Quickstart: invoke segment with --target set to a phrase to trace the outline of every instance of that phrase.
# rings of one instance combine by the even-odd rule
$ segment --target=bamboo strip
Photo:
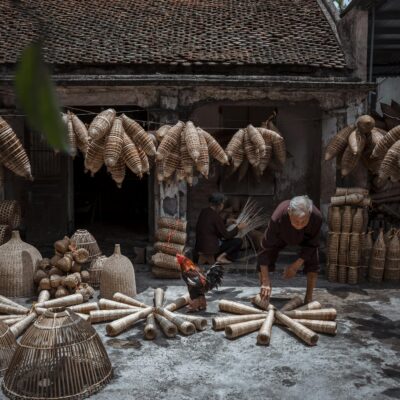
[[[0,313],[5,314],[11,314],[24,315],[28,313],[30,311],[27,309],[23,309],[19,307],[14,306],[3,303],[0,303]]]
[[[36,320],[37,316],[35,313],[31,313],[28,315],[20,321],[13,325],[10,329],[13,334],[14,334],[15,338],[17,338]]]
[[[249,321],[235,324],[227,326],[225,329],[225,336],[230,339],[233,339],[246,334],[251,333],[261,328],[264,322],[264,318],[259,320]]]
[[[161,288],[156,288],[154,292],[154,306],[157,308],[162,306],[164,302],[164,290]]]
[[[5,324],[9,326],[11,326],[20,321],[25,317],[23,316],[19,316],[21,317],[11,318],[1,321]]]
[[[257,296],[251,298],[251,303],[255,305],[263,310],[268,310],[269,302],[268,300],[262,300],[260,294],[255,295]]]
[[[98,305],[99,303],[99,308],[102,310],[107,310],[126,309],[130,309],[134,310],[139,311],[141,307],[131,305],[113,300],[104,299],[100,299]]]
[[[116,309],[112,310],[98,310],[90,311],[90,319],[91,323],[100,323],[117,320],[124,317],[128,316],[132,314],[136,314],[138,311],[134,309],[122,309],[114,310]]]
[[[0,315],[0,321],[3,322],[6,320],[11,319],[19,318],[23,318],[24,316],[25,315],[10,314],[12,315],[9,314],[5,315]]]
[[[153,340],[155,339],[157,335],[156,324],[155,320],[154,313],[152,313],[147,316],[146,323],[144,330],[144,338],[148,340]]]
[[[155,314],[155,317],[161,328],[161,329],[166,337],[171,338],[176,336],[177,332],[177,326],[164,317],[158,314]]]
[[[122,303],[137,307],[146,308],[149,306],[131,297],[118,292],[116,292],[113,296],[113,300]]]
[[[332,308],[324,308],[326,309],[306,310],[299,310],[285,311],[284,314],[293,319],[302,319],[323,320],[335,320],[337,315],[337,313],[336,309]]]
[[[196,329],[195,328],[194,324],[182,318],[163,308],[159,307],[157,308],[156,309],[156,313],[161,315],[168,319],[171,322],[175,324],[180,332],[185,335],[190,335],[194,333]]]
[[[30,311],[27,308],[11,300],[4,296],[0,295],[0,305],[1,303],[5,304],[22,309],[27,312]]]
[[[176,313],[175,315],[188,321],[194,324],[196,328],[196,330],[201,331],[205,330],[207,328],[208,322],[206,318],[191,315]]]
[[[273,321],[274,323],[275,314],[274,310],[272,306],[270,306],[267,318],[264,321],[259,331],[257,338],[257,343],[261,345],[269,345],[271,337],[272,329]]]
[[[172,312],[184,307],[188,304],[190,300],[190,296],[189,293],[186,294],[174,300],[169,304],[165,307],[165,309]]]
[[[99,310],[99,307],[97,303],[91,302],[93,303],[87,303],[71,306],[68,307],[68,309],[76,313],[81,314],[90,314],[90,310],[91,311]]]
[[[318,335],[308,328],[297,322],[279,311],[276,311],[275,314],[277,319],[290,329],[294,334],[306,343],[310,345],[316,345],[319,339]]]
[[[258,320],[263,320],[266,318],[266,314],[249,314],[245,315],[241,315],[222,317],[216,317],[212,318],[212,326],[214,330],[221,330],[226,328],[227,326],[232,325],[243,322]]]
[[[243,304],[227,300],[220,300],[219,305],[219,310],[224,312],[228,312],[238,314],[244,315],[245,314],[261,314],[265,315],[267,313],[266,312]]]
[[[337,331],[337,325],[336,321],[314,320],[300,319],[296,319],[296,323],[297,322],[305,326],[315,332],[336,335]]]
[[[75,294],[67,296],[58,299],[54,299],[50,300],[40,303],[36,303],[35,307],[42,307],[46,308],[55,307],[66,307],[83,303],[84,300],[82,295],[80,294]]]
[[[117,320],[110,323],[106,325],[106,331],[109,336],[116,336],[133,326],[137,322],[142,319],[146,319],[149,314],[153,312],[153,307],[147,307],[147,308],[133,314],[129,315]]]
[[[37,302],[40,303],[42,303],[48,300],[50,300],[51,296],[49,291],[47,290],[41,290],[39,294]]]
[[[299,307],[303,305],[304,303],[303,298],[297,295],[296,296],[287,302],[280,310],[281,312],[286,311],[290,311]]]
[[[315,310],[322,309],[322,305],[317,301],[313,301],[311,302],[306,304],[294,310],[298,311]]]
[[[90,315],[88,314],[76,313],[76,315],[77,315],[82,319],[86,321],[90,322]]]

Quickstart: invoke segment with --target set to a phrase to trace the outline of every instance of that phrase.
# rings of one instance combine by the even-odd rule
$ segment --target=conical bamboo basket
[[[379,171],[379,179],[383,180],[392,175],[396,175],[399,168],[400,148],[400,140],[399,140],[393,144],[387,152],[380,166]]]
[[[192,122],[188,121],[185,126],[185,139],[187,148],[190,156],[196,164],[198,162],[200,155],[200,141],[198,133],[196,128]]]
[[[1,245],[7,242],[10,238],[11,237],[11,233],[10,229],[8,225],[0,225],[0,245]]]
[[[225,312],[226,312],[243,315],[252,314],[260,314],[265,315],[266,313],[267,312],[256,308],[232,301],[226,300],[220,300],[219,303],[219,310]]]
[[[124,161],[126,165],[132,172],[140,177],[143,175],[142,169],[142,165],[138,150],[136,146],[125,132],[123,134],[123,139],[122,156]]]
[[[233,339],[258,330],[263,326],[264,320],[263,319],[259,320],[258,320],[243,322],[227,326],[225,329],[225,336],[230,339]]]
[[[83,248],[87,250],[89,253],[88,263],[95,259],[101,255],[101,251],[98,245],[96,240],[91,233],[86,230],[82,229],[78,229],[71,237],[71,241],[76,244],[77,249]]]
[[[112,167],[108,167],[108,170],[111,174],[112,179],[115,181],[118,188],[121,188],[124,180],[125,179],[126,167],[122,157],[121,156],[118,160],[116,165]]]
[[[374,118],[369,115],[361,115],[361,116],[357,118],[356,123],[357,128],[361,133],[366,134],[370,133],[371,131],[375,126],[375,122]]]
[[[223,149],[219,144],[214,138],[214,137],[207,132],[202,129],[198,127],[197,129],[199,133],[201,133],[204,137],[207,143],[208,148],[210,156],[221,163],[223,165],[229,164],[228,156],[226,154]]]
[[[17,343],[15,338],[10,329],[6,324],[0,321],[0,377],[4,375],[10,363],[15,351],[17,347]]]
[[[124,141],[124,131],[121,118],[117,117],[114,121],[109,135],[106,137],[104,155],[104,162],[107,167],[114,167],[117,163],[121,155]]]
[[[91,123],[88,130],[89,135],[93,140],[97,140],[102,138],[106,136],[110,131],[114,121],[116,114],[115,110],[111,109],[107,109],[98,114]]]
[[[107,299],[112,299],[115,292],[120,292],[128,296],[136,296],[137,292],[136,291],[135,272],[132,264],[127,257],[123,256],[121,253],[120,245],[116,243],[115,247],[114,254],[104,262],[100,280],[100,296]]]
[[[239,129],[233,136],[228,144],[226,148],[226,154],[232,161],[233,167],[235,171],[242,164],[245,155],[244,150],[243,139],[244,141],[245,130]]]
[[[0,294],[9,297],[28,297],[33,295],[34,291],[34,285],[33,278],[36,268],[37,262],[41,260],[42,256],[37,249],[21,240],[18,231],[13,231],[11,239],[0,247]]]
[[[101,137],[100,139],[94,139],[89,141],[87,152],[86,152],[84,165],[86,170],[90,171],[92,176],[100,170],[103,165],[104,161],[104,157],[105,137]]]
[[[23,336],[4,378],[3,389],[4,393],[11,398],[16,399],[82,399],[95,393],[108,383],[112,375],[112,367],[104,347],[97,333],[90,324],[71,311],[54,309],[54,312],[49,310],[39,317]]]
[[[395,234],[390,242],[386,253],[386,257],[384,273],[384,279],[388,281],[393,281],[397,282],[400,281],[400,242],[398,234]]]
[[[174,300],[164,308],[170,311],[175,311],[186,306],[189,303],[190,297],[188,293]]]
[[[221,330],[226,328],[227,326],[243,322],[258,320],[265,320],[266,316],[265,314],[249,314],[247,315],[242,315],[223,317],[216,317],[212,318],[212,326],[214,330]]]
[[[355,129],[355,125],[347,126],[334,135],[328,144],[325,153],[325,161],[330,160],[337,156],[343,152],[347,146],[348,142],[348,138],[351,133]]]
[[[178,121],[178,123],[169,129],[167,133],[162,140],[157,150],[156,156],[157,160],[161,160],[171,152],[176,151],[177,144],[181,136],[181,132],[185,129],[185,125],[182,121]]]

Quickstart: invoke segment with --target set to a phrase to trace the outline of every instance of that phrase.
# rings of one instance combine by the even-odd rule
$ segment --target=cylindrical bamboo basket
[[[178,253],[182,254],[184,250],[184,245],[177,244],[164,242],[155,242],[154,247],[155,251],[174,256]]]
[[[40,303],[36,303],[35,307],[51,308],[60,307],[66,307],[83,303],[84,299],[82,295],[80,294],[74,294],[72,295],[66,296],[58,299],[54,299],[50,300]]]
[[[363,218],[363,209],[361,208],[357,208],[353,218],[352,227],[352,232],[355,233],[359,233],[359,234],[363,232],[364,223]]]
[[[347,195],[355,193],[361,194],[365,196],[368,196],[369,194],[369,190],[364,188],[354,187],[348,187],[350,188],[342,187],[337,187],[335,193],[336,196],[340,196]]]
[[[361,235],[358,233],[352,233],[350,237],[348,260],[349,266],[356,267],[358,267],[360,263],[361,255]]]
[[[116,336],[123,332],[131,327],[140,320],[146,318],[153,310],[152,306],[147,308],[133,314],[129,315],[117,320],[110,323],[106,325],[106,331],[109,336]]]
[[[357,266],[349,266],[348,269],[347,283],[352,284],[357,284],[358,282],[358,277],[359,267]]]
[[[29,297],[33,295],[34,291],[34,284],[33,279],[36,268],[37,262],[41,260],[42,256],[36,248],[22,241],[18,231],[13,231],[11,239],[6,243],[0,246],[0,294],[5,296],[14,297]]]
[[[100,309],[103,310],[109,310],[124,309],[128,309],[139,310],[141,307],[131,305],[113,300],[105,299],[100,299],[98,303]]]
[[[263,310],[268,310],[269,302],[270,301],[266,300],[261,299],[261,298],[260,294],[255,295],[257,296],[251,298],[251,302],[258,307]]]
[[[100,294],[102,298],[112,299],[115,292],[120,292],[128,296],[136,296],[136,285],[134,268],[129,259],[121,254],[120,244],[116,244],[115,247],[114,254],[105,261],[103,265],[103,270],[101,274],[100,287]]]
[[[353,216],[352,215],[352,210],[350,206],[345,206],[344,209],[342,217],[342,225],[341,229],[342,233],[349,233],[351,232]]]
[[[250,314],[261,314],[265,315],[266,313],[265,311],[257,309],[253,307],[249,306],[239,303],[227,300],[220,300],[219,303],[219,310],[225,312],[226,312],[243,315]]]
[[[347,278],[348,271],[348,267],[344,265],[338,265],[337,272],[337,279],[338,283],[343,283],[341,284],[347,283],[348,276]]]
[[[212,326],[214,330],[221,330],[226,328],[227,326],[232,325],[243,322],[258,320],[264,320],[267,316],[267,314],[248,314],[246,315],[242,315],[222,317],[216,317],[212,318]]]
[[[325,308],[327,309],[306,310],[302,310],[298,311],[298,310],[285,311],[284,314],[293,319],[304,319],[323,320],[330,321],[336,319],[337,313],[336,309],[332,308]]]
[[[260,319],[262,320],[258,320],[243,322],[227,326],[225,329],[225,336],[230,339],[233,339],[258,330],[261,328],[264,322],[264,319]]]
[[[322,305],[317,301],[313,301],[311,302],[306,304],[298,308],[296,308],[296,311],[315,310],[322,309]]]
[[[318,335],[308,328],[297,322],[286,315],[278,311],[275,311],[276,319],[286,326],[298,337],[306,343],[310,345],[316,345],[319,339]]]
[[[384,273],[384,279],[388,281],[400,281],[400,242],[398,234],[395,234],[389,243],[386,254],[386,259]]]
[[[156,253],[156,254],[152,256],[152,261],[156,267],[173,271],[180,272],[181,270],[179,263],[177,261],[176,256],[160,253]]]
[[[0,303],[0,313],[10,314],[23,315],[27,314],[29,310],[24,309],[20,307],[12,306],[14,305],[9,305],[4,303]]]
[[[154,305],[156,308],[161,307],[163,306],[164,300],[164,290],[161,288],[156,288],[154,291]]]
[[[303,305],[304,303],[303,298],[300,296],[297,295],[294,297],[286,303],[285,304],[280,310],[281,311],[289,311],[297,308]]]
[[[29,310],[29,309],[11,300],[4,296],[0,295],[0,304],[4,304],[8,305],[22,309],[26,314]]]
[[[0,322],[3,322],[10,319],[23,318],[24,318],[25,315],[9,314],[5,315],[0,315]]]
[[[166,337],[171,338],[176,336],[178,330],[176,325],[161,315],[155,313],[155,317],[160,326],[161,329]]]
[[[87,303],[70,306],[68,306],[68,309],[76,313],[83,314],[90,314],[91,311],[99,310],[99,307],[97,303],[91,302],[93,303]]]
[[[340,207],[331,207],[331,225],[330,227],[331,231],[336,232],[340,232],[341,230],[341,219],[342,219]]]
[[[33,312],[33,313],[28,314],[28,315],[18,322],[16,324],[12,325],[10,329],[14,336],[17,338],[23,334],[31,325],[36,319],[37,318],[37,314]]]
[[[187,238],[187,234],[184,232],[177,231],[170,229],[162,228],[158,230],[156,234],[158,241],[165,242],[169,243],[170,242],[178,244],[185,245],[186,243]]]
[[[100,286],[101,272],[102,274],[104,262],[106,261],[107,257],[103,255],[96,258],[92,260],[90,265],[89,272],[89,281],[88,283],[94,288],[99,288]]]
[[[10,363],[15,351],[17,347],[17,343],[15,337],[8,326],[2,322],[0,322],[0,377],[4,375]]]
[[[181,219],[169,217],[159,217],[157,221],[158,223],[158,228],[164,228],[172,230],[184,232],[186,233],[187,225],[187,221]]]
[[[110,108],[110,109],[105,110],[98,114],[91,123],[89,127],[88,132],[89,136],[94,140],[98,140],[107,135],[110,131],[114,121],[116,114],[115,110]]]
[[[3,320],[3,324],[4,322],[6,325],[11,326],[17,323],[18,322],[20,322],[23,318],[24,320],[24,316],[19,316],[21,317],[12,318],[5,320]]]
[[[126,304],[137,307],[146,308],[149,306],[131,297],[119,292],[116,292],[113,296],[113,300],[118,302]]]
[[[267,318],[264,321],[259,331],[257,338],[257,343],[261,345],[269,345],[271,337],[272,329],[273,321],[274,323],[275,313],[273,307],[270,307]]]
[[[181,333],[185,335],[189,335],[194,334],[196,330],[194,324],[190,322],[163,308],[159,307],[157,308],[156,309],[156,313],[161,315],[168,319],[170,321],[175,324],[180,332]]]
[[[350,195],[336,196],[331,197],[331,203],[333,206],[354,205],[361,205],[362,201],[364,200],[364,196],[360,194],[348,194]]]
[[[82,229],[78,229],[71,237],[71,242],[75,242],[77,249],[83,248],[87,250],[89,254],[88,262],[90,262],[101,255],[101,251],[95,239],[91,233],[86,230]]]
[[[350,240],[350,233],[346,233],[342,232],[340,236],[339,242],[338,263],[340,265],[347,265],[348,263],[349,250]]]
[[[148,340],[153,340],[156,338],[157,334],[156,324],[155,320],[154,313],[152,313],[147,316],[146,323],[144,330],[144,338]]]
[[[337,331],[337,325],[336,321],[313,320],[304,319],[296,319],[296,323],[297,322],[301,324],[315,332],[328,334],[332,335],[336,335]]]
[[[190,295],[188,293],[174,300],[165,307],[165,309],[172,312],[184,307],[188,304],[190,299]]]
[[[196,316],[185,314],[175,313],[175,315],[181,318],[194,324],[196,330],[201,331],[205,330],[207,328],[208,322],[206,318]]]
[[[13,357],[3,383],[3,391],[9,398],[18,399],[83,399],[99,391],[110,379],[112,375],[112,367],[104,347],[97,333],[90,324],[71,311],[52,312],[48,310],[45,314],[41,315],[23,336]]]
[[[116,309],[112,310],[96,310],[90,311],[90,321],[92,324],[95,323],[101,323],[118,320],[124,317],[134,314],[138,312],[136,309]]]

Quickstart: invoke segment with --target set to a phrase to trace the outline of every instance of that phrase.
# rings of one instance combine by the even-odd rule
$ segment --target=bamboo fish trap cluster
[[[116,117],[116,111],[110,108],[102,112],[95,117],[88,128],[88,141],[87,150],[85,154],[85,166],[86,170],[91,172],[92,176],[100,170],[105,163],[108,171],[118,187],[121,187],[125,177],[126,171],[126,167],[141,178],[143,174],[150,173],[150,166],[151,158],[156,154],[156,140],[154,136],[148,133],[135,121],[124,114]]]
[[[46,293],[46,297],[51,298],[61,298],[72,294],[81,293],[86,301],[93,297],[94,293],[94,289],[88,284],[90,275],[88,271],[83,269],[89,258],[89,252],[84,248],[78,248],[74,241],[65,236],[62,240],[59,240],[54,243],[55,255],[50,259],[46,258],[38,262],[36,271],[34,275],[34,281],[37,286],[40,298],[41,292]]]
[[[212,325],[214,330],[224,330],[226,338],[235,339],[247,334],[258,331],[257,340],[257,344],[264,345],[269,345],[272,333],[272,326],[275,324],[283,325],[287,328],[302,341],[311,346],[317,344],[319,337],[317,333],[323,333],[332,335],[336,335],[337,331],[336,316],[336,310],[332,308],[322,308],[321,304],[316,301],[303,305],[303,301],[301,297],[297,296],[292,299],[279,310],[264,301],[263,302],[258,294],[251,300],[255,307],[232,301],[222,300],[219,303],[219,311],[226,313],[235,314],[235,316],[219,316],[212,319]]]
[[[106,328],[107,335],[114,337],[132,328],[140,321],[145,321],[144,330],[144,338],[150,340],[154,340],[161,330],[168,339],[174,337],[179,333],[186,336],[193,334],[197,331],[203,331],[207,326],[207,319],[200,317],[178,313],[174,312],[187,305],[190,299],[188,294],[178,298],[167,305],[163,306],[165,302],[163,289],[159,288],[154,291],[153,305],[149,306],[131,297],[118,292],[113,295],[113,300],[99,300],[100,310],[95,310],[90,312],[90,319],[91,323],[107,323]]]
[[[14,354],[4,378],[2,389],[6,396],[13,399],[83,399],[97,392],[107,384],[112,376],[112,366],[104,346],[94,328],[71,310],[55,308],[44,312],[30,327],[21,339]]]
[[[286,162],[286,147],[284,139],[272,122],[272,117],[264,123],[262,127],[255,127],[249,124],[246,128],[238,130],[233,136],[226,148],[226,152],[232,165],[232,172],[239,170],[239,181],[244,177],[250,165],[257,176],[262,176],[271,163],[281,168]]]
[[[17,175],[32,181],[33,180],[30,162],[24,147],[11,127],[1,116],[0,119],[0,163]]]
[[[67,129],[69,149],[69,153],[71,157],[75,158],[79,149],[85,156],[87,152],[89,145],[89,137],[87,128],[85,124],[72,112],[68,111],[67,113],[62,113],[62,119],[65,124]]]
[[[370,205],[369,191],[362,188],[337,188],[335,196],[331,198],[331,205],[328,211],[328,223],[329,227],[328,240],[328,248],[327,267],[326,271],[328,280],[334,282],[356,284],[360,280],[365,279],[368,268],[363,262],[362,249],[366,230],[368,223],[368,214],[366,206]]]
[[[173,179],[180,181],[185,181],[191,186],[197,170],[204,178],[208,178],[210,167],[210,159],[213,158],[223,165],[228,164],[228,158],[223,149],[211,134],[200,128],[195,126],[191,121],[186,122],[178,121],[174,126],[164,125],[160,127],[156,133],[157,140],[159,141],[156,157],[156,173],[158,182],[167,182]]]
[[[156,234],[157,242],[153,245],[156,252],[152,257],[152,264],[153,262],[152,272],[155,277],[162,278],[172,278],[177,279],[181,277],[180,267],[176,259],[176,253],[183,253],[187,237],[186,229],[188,224],[185,220],[168,217],[160,217],[158,220],[158,229]]]

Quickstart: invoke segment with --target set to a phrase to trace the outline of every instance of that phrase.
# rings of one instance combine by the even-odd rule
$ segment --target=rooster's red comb
[[[186,258],[185,256],[179,253],[177,253],[176,256],[177,261],[179,264],[183,263]]]

